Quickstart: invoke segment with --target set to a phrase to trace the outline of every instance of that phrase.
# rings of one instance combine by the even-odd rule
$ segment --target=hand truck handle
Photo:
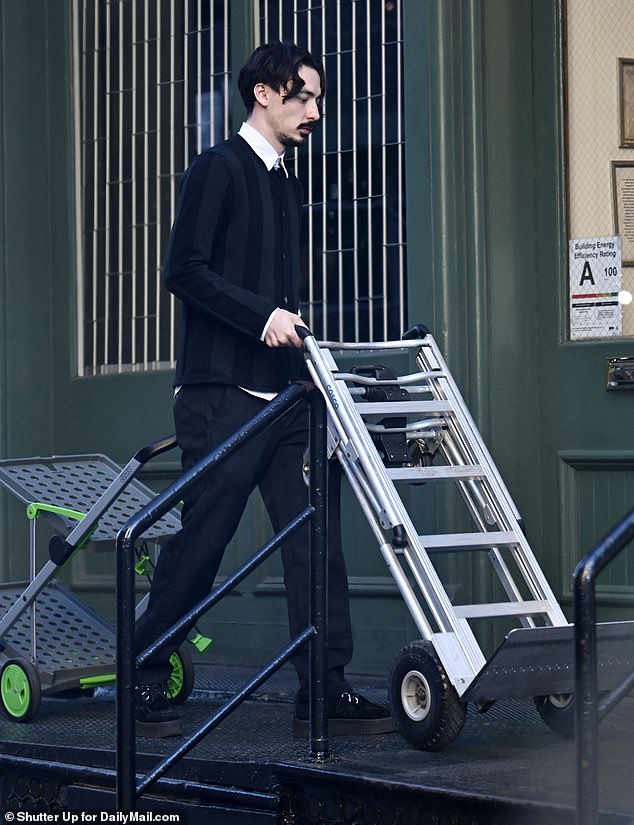
[[[297,334],[303,341],[308,337],[312,336],[313,334],[306,326],[295,325],[295,330]]]

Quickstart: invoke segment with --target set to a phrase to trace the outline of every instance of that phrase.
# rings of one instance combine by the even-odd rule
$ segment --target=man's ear
[[[269,103],[270,97],[270,89],[264,83],[260,82],[254,86],[253,92],[255,100],[261,105],[266,107]]]

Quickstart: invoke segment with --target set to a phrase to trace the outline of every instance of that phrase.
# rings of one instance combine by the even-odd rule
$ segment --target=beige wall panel
[[[569,215],[570,238],[602,237],[615,234],[610,162],[614,160],[634,161],[634,149],[620,149],[618,58],[634,58],[634,3],[630,0],[567,0],[567,99]],[[624,335],[634,335],[634,303],[624,309],[623,330]],[[634,293],[634,268],[623,268],[623,288]]]

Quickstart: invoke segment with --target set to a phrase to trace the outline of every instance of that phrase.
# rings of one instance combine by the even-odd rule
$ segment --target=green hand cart
[[[139,470],[151,459],[176,446],[175,437],[171,436],[143,447],[123,468],[102,454],[41,457],[0,461],[0,483],[25,504],[29,528],[30,581],[0,584],[0,700],[5,713],[12,721],[25,722],[36,716],[43,695],[72,696],[115,681],[115,633],[112,625],[55,579],[61,567],[88,542],[113,542],[120,528],[155,496],[154,492],[134,478]],[[173,669],[168,689],[173,701],[184,702],[191,692],[194,678],[192,659],[186,646],[181,646],[172,656]],[[179,512],[169,512],[142,537],[144,541],[158,544],[181,527]],[[42,515],[53,525],[55,532],[49,543],[47,561],[36,571],[37,523]],[[200,636],[195,642],[202,651],[210,641]],[[145,609],[146,598],[137,606],[137,616]],[[143,559],[137,572],[144,572]]]

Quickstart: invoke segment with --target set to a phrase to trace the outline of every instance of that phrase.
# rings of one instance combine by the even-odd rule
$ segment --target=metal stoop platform
[[[307,758],[306,741],[292,737],[292,722],[297,681],[292,667],[285,667],[169,772],[169,778],[140,800],[139,810],[186,813],[188,824],[260,825],[264,823],[318,825],[429,825],[434,822],[468,825],[575,825],[575,744],[546,728],[531,701],[503,699],[482,715],[471,702],[461,736],[442,752],[419,751],[405,746],[399,735],[332,737],[332,759],[321,763]],[[116,810],[114,790],[115,740],[114,689],[105,687],[82,701],[80,725],[76,704],[53,697],[45,700],[38,718],[27,726],[8,722],[0,728],[0,810]],[[598,825],[632,825],[634,818],[634,786],[631,781],[632,737],[634,733],[634,697],[628,697],[604,720],[601,736],[601,804]],[[251,669],[203,664],[197,668],[196,690],[182,709],[185,732],[190,732],[242,686]],[[169,740],[140,738],[138,742],[138,770],[147,771],[174,746]],[[385,676],[351,675],[352,686],[376,702],[386,701]]]

